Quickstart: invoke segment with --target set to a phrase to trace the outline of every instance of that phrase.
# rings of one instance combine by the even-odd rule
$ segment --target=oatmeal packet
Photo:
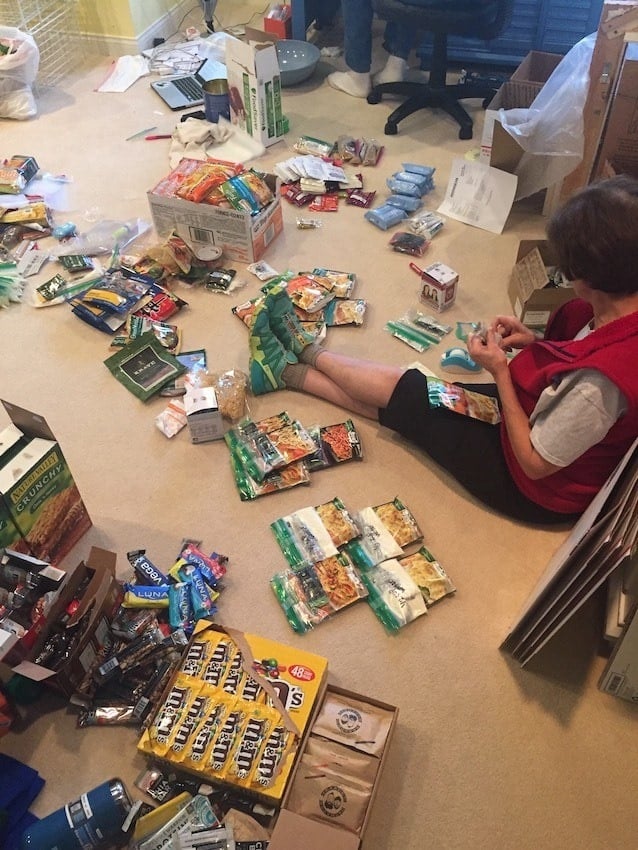
[[[377,757],[382,754],[392,722],[393,715],[385,709],[344,694],[328,691],[312,729],[313,734],[344,744],[357,750]]]

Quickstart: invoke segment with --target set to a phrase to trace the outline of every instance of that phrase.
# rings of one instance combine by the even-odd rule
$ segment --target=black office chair
[[[446,85],[446,74],[448,69],[447,40],[449,35],[488,40],[493,39],[503,31],[511,16],[513,0],[433,0],[427,5],[413,5],[407,0],[372,0],[376,15],[382,19],[409,25],[416,31],[429,31],[434,36],[428,83],[406,81],[380,84],[374,87],[366,100],[371,104],[379,103],[384,94],[406,95],[408,99],[397,108],[387,119],[384,131],[386,135],[395,135],[402,119],[422,108],[441,108],[460,124],[459,139],[472,139],[473,121],[458,101],[467,98],[481,98],[485,107],[495,92],[494,84],[464,83]]]

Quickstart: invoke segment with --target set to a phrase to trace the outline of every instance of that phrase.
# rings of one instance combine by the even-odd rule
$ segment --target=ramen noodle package
[[[500,411],[496,399],[490,396],[464,388],[458,385],[436,378],[427,377],[427,382],[429,403],[433,407],[444,407],[456,413],[464,415],[492,424],[498,424],[501,419]]]
[[[322,268],[315,268],[312,273],[328,279],[333,283],[332,290],[336,298],[351,298],[356,282],[356,274],[354,273]]]
[[[424,537],[414,517],[408,508],[403,504],[399,498],[395,497],[393,501],[376,506],[373,510],[393,536],[399,546],[403,547],[420,540]]]
[[[398,559],[401,564],[418,586],[422,593],[428,607],[440,599],[455,592],[456,588],[445,571],[427,548],[422,546],[419,551],[411,555]]]
[[[361,536],[349,542],[344,548],[359,569],[368,569],[390,558],[397,557],[403,554],[403,550],[373,508],[369,507],[359,512],[354,518]]]
[[[395,559],[390,559],[361,574],[369,593],[368,601],[375,614],[389,632],[394,632],[421,616],[427,613],[427,606],[418,586],[404,567]]]
[[[293,569],[300,569],[332,556],[337,555],[338,551],[326,527],[316,509],[308,506],[271,523],[271,528],[286,560]]]
[[[261,482],[269,472],[280,469],[286,465],[287,461],[283,455],[270,439],[268,434],[259,429],[254,421],[245,418],[229,429],[224,438],[231,453],[257,482]]]
[[[231,454],[231,465],[235,482],[239,492],[241,500],[246,501],[301,485],[310,483],[310,474],[304,462],[300,461],[289,464],[281,469],[266,474],[261,482],[256,481],[245,468],[237,456]]]
[[[324,318],[328,327],[343,325],[351,325],[360,326],[363,324],[367,303],[364,299],[339,299],[335,298],[333,301],[326,305],[324,309]]]
[[[348,419],[344,422],[320,427],[320,444],[329,465],[335,464],[351,460],[360,460],[363,456],[362,447],[360,437],[352,420]]]
[[[327,530],[333,543],[336,547],[340,547],[354,538],[359,536],[359,531],[353,519],[340,499],[335,498],[329,502],[314,507],[316,511]]]
[[[313,733],[348,746],[378,758],[383,752],[393,719],[393,714],[385,708],[355,698],[351,696],[328,690],[312,729]]]

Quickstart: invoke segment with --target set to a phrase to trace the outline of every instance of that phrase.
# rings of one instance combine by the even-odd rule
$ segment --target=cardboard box
[[[225,258],[249,264],[261,258],[270,244],[283,231],[283,218],[277,178],[273,175],[266,175],[266,180],[275,197],[268,206],[255,215],[240,210],[224,209],[207,204],[190,201],[164,193],[163,186],[191,160],[182,160],[180,165],[147,194],[151,214],[156,232],[160,236],[167,236],[174,231],[184,238],[187,243],[196,246],[217,247],[221,249]]]
[[[271,837],[269,850],[292,850],[300,845],[306,850],[322,850],[326,847],[336,850],[357,850],[363,840],[377,793],[398,716],[397,707],[357,693],[329,684],[323,697],[324,701],[331,693],[375,706],[390,714],[391,720],[383,751],[379,757],[369,756],[379,761],[372,789],[360,831],[356,834],[338,825],[340,795],[344,793],[337,780],[330,785],[332,796],[330,808],[326,807],[326,820],[317,820],[303,816],[289,809],[291,789],[299,770],[298,764],[290,783]],[[304,742],[304,750],[312,734],[311,726]]]
[[[15,642],[4,659],[5,663],[12,665],[12,671],[35,681],[42,681],[69,696],[73,694],[91,666],[109,633],[109,625],[118,609],[122,596],[122,586],[115,577],[116,557],[114,553],[92,546],[88,559],[80,563],[69,576],[47,617],[39,620],[24,638]],[[88,619],[77,644],[73,648],[72,654],[60,669],[54,671],[34,662],[49,637],[54,633],[62,615],[85,579],[89,582],[82,595],[79,606],[66,625],[70,629],[88,613]]]
[[[638,703],[638,606],[635,606],[625,625],[599,680],[598,687],[602,691],[635,704]]]
[[[230,38],[226,43],[226,61],[230,103],[231,121],[267,147],[278,141],[284,134],[280,72],[276,50],[271,36],[264,32],[246,28],[246,42]]]
[[[420,297],[422,302],[440,312],[453,305],[456,297],[459,276],[456,271],[442,263],[438,262],[429,265],[421,270],[422,289]]]
[[[184,404],[192,443],[201,443],[223,438],[225,430],[215,391],[212,387],[193,387],[188,389],[184,397]]]
[[[0,510],[0,524],[3,546],[12,548],[53,564],[59,563],[90,527],[92,523],[55,436],[43,418],[8,402],[2,401],[14,427],[6,440],[7,450],[0,457],[0,495],[3,506]],[[15,530],[19,531],[20,539],[15,538]]]
[[[516,260],[510,279],[508,290],[509,297],[516,316],[526,325],[531,328],[544,329],[552,312],[559,306],[575,297],[572,287],[557,287],[548,285],[549,280],[547,270],[556,264],[556,259],[547,240],[522,240],[519,244]]]
[[[523,148],[500,126],[499,109],[529,108],[563,57],[559,54],[531,51],[523,60],[511,77],[499,89],[485,111],[483,133],[481,142],[480,161],[513,174],[523,154]]]
[[[625,172],[635,174],[638,170],[638,43],[627,44],[624,58],[619,73],[603,134],[602,140],[593,174],[594,179],[604,175],[605,162],[616,161]]]
[[[638,32],[638,2],[634,0],[604,0],[590,67],[588,92],[583,110],[584,136],[583,158],[576,168],[562,180],[555,197],[553,207],[559,206],[576,191],[590,182],[597,158],[597,153],[601,145],[604,127],[613,97],[613,93],[626,48],[626,38],[636,37],[630,34]]]
[[[156,760],[206,780],[240,790],[271,804],[281,802],[299,751],[299,745],[325,687],[328,661],[320,656],[255,635],[216,625],[206,620],[200,620],[185,652],[181,666],[171,679],[150,722],[138,744],[138,749]],[[253,755],[252,764],[262,755],[261,748],[266,748],[268,735],[280,729],[288,730],[289,735],[280,736],[279,744],[284,747],[279,765],[273,764],[271,784],[249,784],[242,778],[228,773],[233,757],[231,746],[244,728],[225,731],[224,726],[231,713],[240,712],[242,725],[254,717],[259,721],[269,709],[273,705],[273,718],[277,718]],[[207,720],[200,718],[184,740],[175,722],[182,708],[185,713],[194,711],[194,701],[202,697],[229,708],[213,731],[205,726]],[[222,757],[217,749],[219,743],[223,750],[223,767],[211,767],[211,756]],[[207,717],[214,717],[211,708],[206,708]],[[183,699],[184,705],[176,706],[177,699]]]
[[[279,38],[288,39],[292,38],[292,14],[291,7],[286,4],[275,4],[263,19],[263,27],[264,31]]]

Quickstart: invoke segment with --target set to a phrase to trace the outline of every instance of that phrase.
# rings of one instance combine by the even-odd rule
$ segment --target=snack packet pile
[[[231,466],[241,500],[250,500],[299,485],[310,483],[310,473],[362,457],[361,441],[352,420],[328,426],[307,428],[285,411],[257,422],[245,416],[226,432],[225,440],[230,452]]]
[[[292,628],[299,633],[304,633],[360,599],[366,598],[378,618],[389,632],[394,632],[426,613],[430,605],[455,591],[455,587],[441,566],[424,545],[410,555],[405,550],[422,542],[423,535],[411,511],[397,497],[391,501],[350,514],[339,498],[317,506],[304,508],[273,522],[271,528],[289,567],[271,577],[271,586]]]

